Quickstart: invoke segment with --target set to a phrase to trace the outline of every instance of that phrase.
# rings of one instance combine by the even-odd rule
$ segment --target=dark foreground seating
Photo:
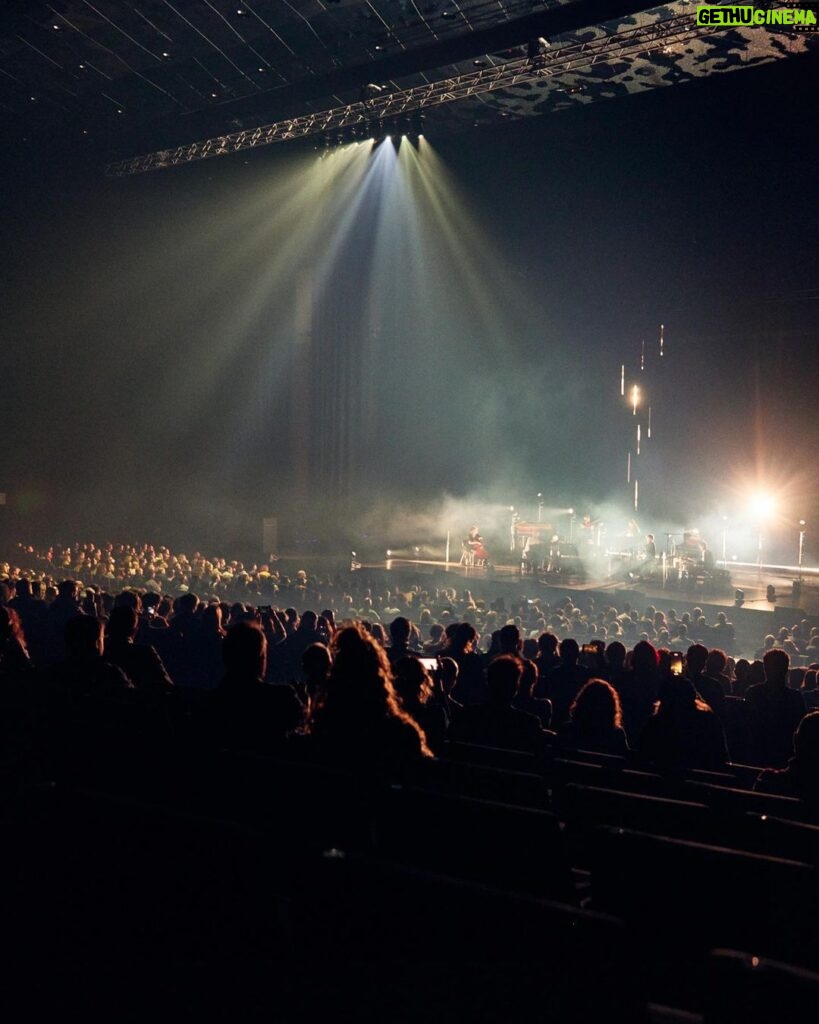
[[[816,870],[813,865],[671,838],[652,836],[624,829],[601,828],[594,845],[591,871],[593,908],[621,917],[642,944],[642,952],[652,967],[654,982],[671,1005],[700,1006],[703,994],[705,954],[709,948],[743,946],[754,953],[813,968],[817,956],[819,929]]]
[[[385,796],[376,811],[374,832],[376,852],[386,859],[445,874],[569,903],[576,901],[571,869],[558,819],[549,812],[395,786]]]
[[[640,1023],[646,1020],[641,968],[623,926],[613,918],[380,861],[364,860],[337,852],[325,859],[309,890],[291,905],[289,945],[308,978],[298,1020],[351,1020],[374,1022],[496,1022],[500,1024],[532,1020],[559,1020],[574,1024],[610,1020]]]
[[[706,994],[704,1024],[769,1024],[776,1021],[785,1021],[789,1024],[812,1024],[816,1019],[819,1002],[819,974],[742,952],[721,949],[713,951],[708,958],[706,973]]]

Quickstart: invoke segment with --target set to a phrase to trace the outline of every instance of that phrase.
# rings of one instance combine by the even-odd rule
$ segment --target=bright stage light
[[[761,520],[769,518],[774,512],[776,508],[776,500],[772,495],[762,492],[758,492],[751,496],[750,507],[751,512],[757,520]]]

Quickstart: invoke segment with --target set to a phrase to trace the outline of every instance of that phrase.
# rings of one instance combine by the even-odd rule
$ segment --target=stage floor
[[[436,585],[465,586],[470,581],[491,581],[515,586],[518,590],[532,593],[537,590],[564,590],[568,592],[611,592],[613,605],[617,593],[640,594],[650,601],[668,601],[673,599],[722,607],[735,607],[736,590],[743,590],[744,608],[774,613],[778,606],[803,610],[808,616],[819,615],[819,570],[811,569],[803,570],[802,585],[798,587],[798,569],[776,566],[736,565],[728,564],[729,575],[718,580],[680,580],[670,573],[664,585],[661,578],[653,579],[630,578],[626,569],[611,575],[564,576],[560,573],[521,574],[519,564],[497,564],[490,567],[466,566],[452,562],[393,558],[384,562],[363,564],[362,569],[381,570],[397,578],[424,575],[433,576],[441,580]],[[776,602],[767,600],[768,586],[775,588]]]

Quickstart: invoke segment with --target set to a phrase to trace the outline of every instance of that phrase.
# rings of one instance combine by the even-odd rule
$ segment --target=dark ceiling
[[[735,30],[695,28],[691,0],[653,7],[644,0],[325,0],[54,0],[4,0],[0,9],[0,113],[5,133],[93,147],[110,161],[359,101],[363,86],[375,82],[391,92],[468,74],[526,56],[528,43],[540,37],[548,41],[542,60],[556,69],[541,79],[441,105],[427,111],[428,123],[449,127],[552,112],[567,107],[792,57],[795,71],[810,52],[819,53],[819,35],[757,26]],[[642,52],[614,53],[606,45],[641,26],[673,23],[679,30]],[[580,43],[584,52],[561,64],[561,52]]]

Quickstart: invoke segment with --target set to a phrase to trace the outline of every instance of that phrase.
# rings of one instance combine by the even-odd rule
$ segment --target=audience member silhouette
[[[5,684],[12,680],[17,681],[29,677],[34,670],[29,654],[23,627],[15,608],[0,605],[0,684]]]
[[[697,696],[694,686],[686,677],[669,675],[663,682],[655,711],[643,730],[638,750],[640,759],[663,773],[675,773],[694,768],[720,771],[728,761],[724,732],[718,716]]]
[[[766,769],[759,776],[754,787],[757,791],[787,796],[796,797],[819,808],[819,711],[812,711],[802,718],[793,736],[793,755],[784,769]]]
[[[467,622],[453,624],[448,644],[441,653],[458,664],[459,671],[457,683],[453,695],[463,705],[480,702],[485,695],[485,678],[483,668],[483,658],[475,650],[478,637],[475,627]]]
[[[724,725],[726,718],[725,694],[730,685],[725,674],[728,659],[724,651],[717,649],[709,651],[703,645],[694,645],[688,652],[686,659],[686,668],[691,664],[691,653],[694,649],[697,653],[693,675],[697,677],[692,679],[692,671],[687,671],[687,676],[694,684],[698,694],[719,717]],[[706,653],[703,660],[702,652]]]
[[[100,619],[78,614],[66,621],[64,629],[65,658],[53,671],[52,680],[58,690],[75,700],[87,696],[104,696],[119,690],[133,688],[130,680],[124,672],[105,658],[104,625]]]
[[[173,685],[160,657],[153,646],[134,643],[139,627],[139,620],[136,610],[132,607],[120,605],[112,610],[108,623],[105,647],[106,659],[120,668],[138,690],[164,691]]]
[[[399,775],[410,762],[431,754],[422,730],[412,717],[401,708],[392,682],[390,666],[385,651],[362,627],[351,625],[338,631],[333,639],[333,665],[323,693],[312,710],[309,723],[309,749],[312,756],[332,766],[354,770]]]
[[[223,625],[224,612],[220,603],[212,602],[203,608],[199,621],[199,626],[188,647],[196,660],[195,672],[198,686],[204,689],[214,689],[220,683],[223,659],[222,650],[226,631]]]
[[[307,709],[311,709],[325,689],[332,665],[330,650],[324,643],[315,643],[308,646],[302,654],[302,680],[300,694]]]
[[[456,712],[464,706],[453,697],[453,692],[457,684],[459,669],[458,663],[451,658],[439,654],[436,673],[443,704],[450,718]]]
[[[737,697],[744,697],[746,691],[749,685],[749,679],[751,664],[747,659],[741,658],[735,662],[734,669],[734,676],[731,685],[731,695]]]
[[[59,661],[62,655],[66,635],[65,631],[67,623],[74,618],[82,614],[78,597],[78,585],[75,580],[69,579],[61,582],[58,586],[57,595],[49,606],[45,618],[46,639],[48,652],[46,656],[48,661],[55,663]]]
[[[448,738],[454,741],[493,747],[538,753],[543,746],[544,734],[537,717],[512,707],[512,703],[517,692],[522,670],[520,660],[510,655],[501,655],[492,661],[486,670],[487,699],[484,703],[465,707],[454,717],[448,732]]]
[[[801,693],[788,686],[789,655],[783,650],[771,647],[763,657],[765,681],[749,687],[745,694],[751,738],[752,762],[763,767],[784,767],[788,762],[792,749],[792,737],[799,723],[806,713],[805,700]]]
[[[518,710],[523,711],[536,716],[544,729],[550,729],[552,715],[552,704],[548,698],[539,698],[534,695],[539,679],[537,666],[535,661],[527,659],[521,659],[522,672],[517,692],[512,702],[512,706]]]
[[[414,653],[411,648],[412,626],[410,620],[403,616],[397,616],[389,625],[390,646],[387,650],[388,659],[393,666],[405,657]]]
[[[214,732],[217,744],[230,749],[272,754],[281,749],[286,738],[303,723],[303,709],[293,688],[287,684],[273,685],[265,683],[267,643],[264,633],[256,623],[239,621],[228,628],[222,647],[224,674],[221,682],[212,695]]]
[[[572,638],[567,638],[560,643],[559,653],[560,663],[549,671],[546,680],[546,695],[552,703],[552,725],[557,731],[568,720],[570,707],[582,687],[590,676],[590,671],[579,663],[580,649],[577,641]]]
[[[570,718],[558,731],[559,743],[574,750],[586,750],[625,756],[629,749],[625,732],[622,726],[622,711],[616,690],[607,682],[598,678],[592,678],[582,688],[570,708]]]
[[[816,668],[809,667],[805,673],[802,683],[802,693],[807,709],[812,711],[819,708],[819,701],[818,674]]]
[[[558,651],[559,641],[557,636],[549,632],[543,632],[538,638],[538,654],[536,661],[542,687],[549,672],[560,663]],[[537,696],[544,696],[539,690],[535,692]]]
[[[630,746],[634,747],[638,745],[642,731],[652,715],[658,695],[660,678],[658,652],[649,641],[638,641],[631,652],[630,666],[621,674],[618,691],[622,708],[623,724]]]
[[[412,655],[406,655],[393,663],[394,685],[402,707],[419,725],[425,734],[429,748],[437,755],[441,752],[449,719],[444,705],[436,699],[436,688],[433,678],[419,658]]]

